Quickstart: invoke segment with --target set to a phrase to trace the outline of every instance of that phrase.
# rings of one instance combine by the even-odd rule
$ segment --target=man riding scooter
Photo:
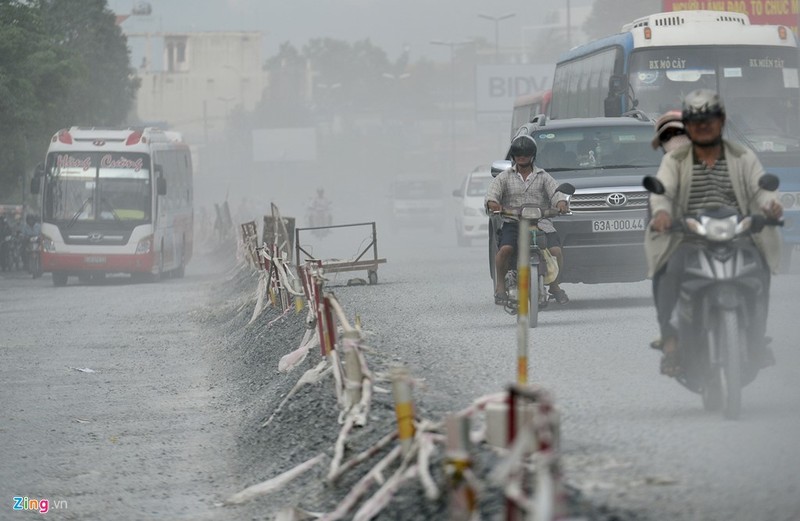
[[[503,207],[518,207],[525,203],[533,204],[544,208],[557,207],[561,213],[569,212],[567,198],[564,194],[557,192],[558,184],[552,176],[541,168],[535,167],[534,163],[537,153],[536,141],[528,135],[521,135],[512,142],[509,152],[514,165],[497,175],[490,184],[485,199],[486,208],[491,212],[501,211]],[[505,283],[505,277],[514,256],[518,238],[518,223],[513,221],[504,221],[500,231],[499,247],[495,258],[496,274],[495,301],[496,305],[505,305],[507,298]],[[558,262],[560,272],[563,265],[561,245],[558,234],[553,225],[548,219],[539,219],[538,224],[539,228],[544,234],[548,249]],[[563,305],[570,301],[557,279],[549,285],[549,292],[558,303]]]
[[[679,296],[680,284],[692,246],[684,240],[685,235],[672,229],[673,222],[686,216],[695,215],[706,210],[724,207],[736,209],[741,215],[761,214],[770,219],[781,219],[783,210],[775,193],[759,188],[759,180],[765,173],[754,151],[721,138],[726,116],[725,108],[718,94],[708,89],[699,89],[688,94],[683,101],[682,120],[691,143],[681,146],[665,154],[656,177],[663,185],[664,195],[652,194],[650,200],[652,218],[645,242],[650,277],[652,277],[661,339],[656,345],[662,349],[661,373],[670,376],[679,374],[677,332],[671,320]],[[780,260],[780,235],[774,227],[765,227],[762,231],[752,234],[752,240],[768,267],[760,276],[764,290],[754,308],[760,316],[753,322],[759,330],[754,332],[753,338],[763,338],[769,294],[770,272],[777,272]],[[751,355],[760,368],[774,364],[772,353],[762,340],[751,345]]]

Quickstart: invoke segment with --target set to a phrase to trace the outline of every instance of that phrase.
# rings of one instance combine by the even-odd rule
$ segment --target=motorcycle
[[[721,412],[726,419],[736,419],[740,416],[742,388],[754,380],[762,365],[759,359],[767,349],[768,340],[765,336],[768,288],[763,283],[769,268],[749,236],[763,230],[765,226],[782,226],[783,222],[756,215],[742,216],[733,208],[723,207],[673,221],[671,230],[685,233],[688,251],[680,284],[679,298],[672,316],[673,324],[678,332],[677,355],[679,371],[676,377],[679,383],[691,391],[701,395],[704,408],[709,411]],[[777,190],[779,182],[776,176],[767,173],[759,179],[759,188],[770,191]],[[664,186],[656,178],[648,176],[643,181],[644,188],[653,193],[664,195]]]
[[[31,274],[33,279],[39,278],[42,274],[41,261],[41,242],[39,236],[32,236],[27,239],[26,246],[25,257],[27,260],[27,271]]]
[[[500,230],[502,216],[517,221],[526,218],[529,222],[529,263],[530,267],[528,299],[528,324],[530,328],[538,327],[538,314],[540,310],[546,308],[550,297],[546,289],[546,284],[556,278],[558,271],[557,263],[547,249],[545,233],[538,229],[538,220],[568,214],[561,214],[557,209],[547,208],[541,208],[534,205],[525,204],[519,207],[492,212],[491,217],[494,221],[491,229]],[[516,259],[512,259],[513,265],[506,274],[505,279],[507,298],[504,309],[508,314],[517,315],[519,308],[519,298],[518,277]],[[567,182],[558,186],[557,191],[571,196],[575,191],[575,187]],[[493,282],[496,275],[492,273]]]
[[[306,222],[310,228],[317,228],[310,231],[316,237],[321,238],[326,236],[330,233],[330,229],[324,227],[332,226],[332,215],[329,202],[320,203],[316,201],[308,206],[306,214]]]
[[[14,269],[15,259],[15,240],[13,234],[9,232],[4,237],[0,237],[0,268],[3,271],[10,271]]]

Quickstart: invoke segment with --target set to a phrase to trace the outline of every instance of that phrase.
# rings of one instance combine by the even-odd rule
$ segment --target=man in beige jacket
[[[699,89],[688,94],[684,100],[682,114],[685,128],[691,142],[666,154],[656,175],[666,189],[663,195],[652,194],[650,198],[651,220],[645,240],[649,276],[653,278],[654,295],[661,334],[661,348],[664,354],[661,365],[661,372],[669,376],[677,375],[677,333],[669,321],[678,298],[679,286],[686,250],[683,244],[684,234],[670,230],[673,220],[698,213],[703,210],[724,206],[736,207],[743,215],[762,214],[769,218],[780,219],[783,211],[775,193],[759,189],[758,180],[765,172],[754,152],[721,138],[726,116],[723,102],[715,92],[705,89]],[[753,235],[753,241],[763,256],[771,272],[777,272],[780,260],[781,237],[776,227],[766,227],[763,231]],[[759,354],[770,360],[761,360],[762,365],[768,365],[772,360],[766,348]],[[769,288],[769,272],[764,274],[766,288]],[[768,293],[762,307],[765,314]]]

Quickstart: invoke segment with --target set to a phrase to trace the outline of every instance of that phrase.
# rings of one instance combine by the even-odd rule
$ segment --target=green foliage
[[[639,17],[661,12],[663,3],[659,0],[641,0],[634,2],[627,0],[595,0],[590,14],[583,25],[583,29],[591,40],[619,33],[623,24],[630,22]]]
[[[115,23],[114,15],[107,9],[105,0],[0,0],[0,143],[0,199],[20,201],[21,174],[30,172],[34,164],[41,161],[49,138],[60,128],[73,125],[118,125],[124,121],[131,107],[138,84],[131,74],[126,40]]]

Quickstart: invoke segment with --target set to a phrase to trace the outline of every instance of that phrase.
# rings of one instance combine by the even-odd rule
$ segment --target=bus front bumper
[[[120,273],[152,273],[154,256],[152,253],[142,254],[79,254],[48,252],[43,251],[41,257],[42,270],[46,272],[66,272],[70,273],[87,272]]]

